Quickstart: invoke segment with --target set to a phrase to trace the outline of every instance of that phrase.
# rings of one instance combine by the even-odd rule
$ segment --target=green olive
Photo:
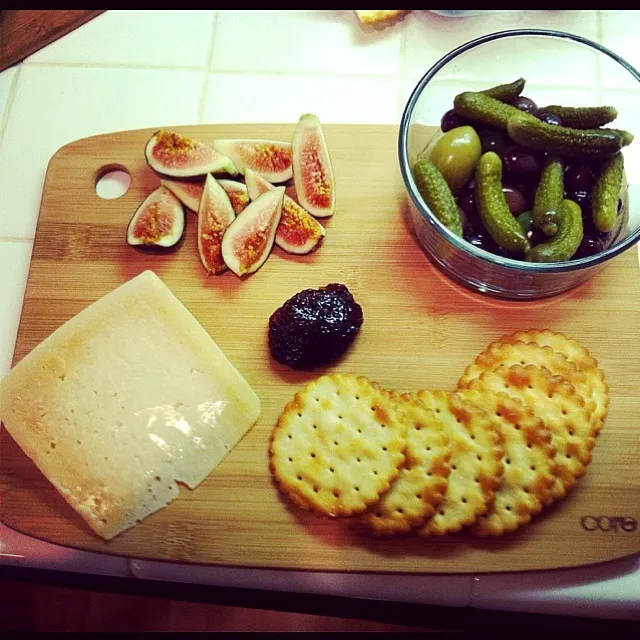
[[[430,160],[443,175],[452,192],[456,194],[474,175],[475,169],[482,153],[482,148],[480,139],[474,128],[470,126],[462,126],[450,130],[441,136],[430,152]]]

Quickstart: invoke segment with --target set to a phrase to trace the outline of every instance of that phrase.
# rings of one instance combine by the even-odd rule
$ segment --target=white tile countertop
[[[398,124],[406,100],[421,75],[446,52],[480,35],[511,28],[550,28],[578,34],[606,45],[639,69],[640,59],[637,35],[640,28],[640,11],[534,11],[490,12],[462,18],[443,17],[428,11],[414,11],[394,25],[380,31],[363,30],[352,11],[113,11],[104,13],[0,75],[0,379],[8,372],[15,343],[46,167],[53,153],[66,143],[91,135],[127,129],[203,123],[266,122],[296,122],[302,112],[315,112],[323,123],[365,123]],[[485,576],[403,576],[347,575],[187,566],[128,560],[75,551],[28,538],[0,525],[0,563],[88,573],[255,588],[492,609],[631,619],[640,619],[640,559],[564,571]],[[550,87],[565,82],[558,68],[547,78]],[[627,98],[640,101],[640,93]]]

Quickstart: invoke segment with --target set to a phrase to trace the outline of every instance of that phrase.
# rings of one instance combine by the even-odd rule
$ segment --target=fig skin
[[[335,211],[336,189],[332,166],[324,135],[318,117],[312,114],[303,114],[300,119],[294,132],[292,145],[293,155],[293,172],[294,182],[299,203],[303,208],[316,218],[329,217],[333,215]]]
[[[319,246],[326,234],[324,227],[312,216],[291,198],[285,194],[282,209],[282,215],[277,230],[275,240],[276,245],[288,253],[299,255],[304,255],[309,253]],[[252,201],[267,191],[276,188],[254,171],[248,169],[244,172],[249,195]]]
[[[134,213],[127,228],[127,243],[132,246],[172,248],[183,238],[185,227],[185,215],[183,206],[179,199],[169,190],[161,185],[147,196]]]

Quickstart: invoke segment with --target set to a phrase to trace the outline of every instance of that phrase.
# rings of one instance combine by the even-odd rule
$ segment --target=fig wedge
[[[184,180],[177,180],[161,179],[161,185],[170,190],[182,203],[187,209],[197,213],[199,208],[202,195],[204,188],[204,183],[200,181],[196,182]]]
[[[237,217],[227,230],[222,241],[222,255],[227,266],[238,276],[254,273],[264,264],[273,248],[277,227],[281,217],[285,188],[280,186],[266,192],[250,203],[241,215]]]
[[[324,227],[312,216],[285,193],[283,201],[281,218],[275,235],[275,244],[288,253],[300,255],[308,254],[319,245],[326,234]],[[271,184],[254,171],[246,168],[245,176],[249,197],[254,200],[264,193],[276,187]]]
[[[248,168],[258,173],[271,183],[281,183],[292,179],[292,145],[287,142],[257,139],[220,139],[214,141],[212,145],[214,149],[230,158],[237,168],[243,172]]]
[[[236,215],[242,212],[249,203],[250,199],[246,185],[238,181],[225,179],[219,179],[218,181],[228,195]]]
[[[206,178],[203,192],[198,212],[198,226],[197,243],[200,260],[207,273],[217,275],[226,271],[227,267],[222,255],[222,243],[226,230],[235,218],[235,213],[226,192],[212,175],[208,174]]]
[[[300,119],[294,132],[292,145],[293,161],[293,176],[298,200],[300,205],[313,216],[319,218],[333,216],[335,209],[335,183],[331,161],[322,129],[318,117],[312,114],[303,114]]]
[[[185,214],[182,204],[175,195],[164,186],[160,186],[148,195],[132,216],[127,229],[127,243],[133,246],[144,245],[142,246],[171,247],[177,244],[182,237],[185,227]]]
[[[181,178],[203,176],[208,173],[219,174],[223,173],[237,175],[238,171],[231,159],[205,144],[183,135],[161,130],[155,133],[146,144],[145,151],[145,158],[151,168],[162,175]]]

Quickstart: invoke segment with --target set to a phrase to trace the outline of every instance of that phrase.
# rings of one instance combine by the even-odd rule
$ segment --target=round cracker
[[[458,393],[449,394],[443,391],[419,391],[418,397],[426,407],[433,410],[443,425],[449,439],[451,472],[445,496],[436,513],[416,530],[420,536],[442,535],[459,531],[463,526],[472,525],[490,506],[500,485],[503,472],[502,458],[503,454],[502,437],[499,430],[485,411],[467,401]]]
[[[556,459],[558,470],[558,476],[552,488],[552,496],[546,503],[565,496],[566,492],[586,471],[586,466],[591,462],[591,450],[595,443],[588,413],[585,408],[585,401],[563,377],[554,375],[546,369],[528,365],[524,366],[516,365],[509,367],[503,365],[493,370],[484,372],[481,376],[470,383],[470,389],[484,389],[498,393],[503,392],[518,399],[541,419],[552,434],[551,443],[557,451]]]
[[[506,394],[476,389],[469,389],[460,392],[466,400],[482,408],[490,414],[502,432],[504,452],[504,472],[501,485],[493,502],[486,513],[480,516],[471,530],[479,536],[498,536],[515,530],[529,523],[534,515],[540,512],[551,496],[551,489],[556,480],[557,466],[555,461],[556,451],[551,443],[552,434],[530,408],[525,407],[521,401]]]
[[[592,435],[596,436],[603,426],[608,410],[609,400],[609,390],[604,375],[597,362],[586,349],[575,340],[561,333],[553,332],[549,330],[529,330],[517,332],[510,336],[504,336],[500,341],[506,343],[512,343],[520,341],[526,343],[534,343],[544,347],[548,347],[559,353],[563,354],[569,361],[575,363],[578,369],[585,374],[588,384],[591,389],[591,396],[595,402],[594,414],[592,418],[594,425],[594,431]]]
[[[273,432],[270,450],[271,469],[278,486],[290,499],[303,508],[331,517],[350,516],[364,512],[370,504],[375,503],[397,477],[404,460],[406,426],[399,419],[389,392],[365,378],[347,374],[332,374],[311,382],[287,404]]]
[[[511,366],[518,364],[523,366],[530,365],[547,368],[552,374],[562,376],[575,387],[577,393],[585,399],[585,407],[589,413],[594,436],[600,428],[602,423],[602,413],[599,408],[593,382],[588,381],[586,373],[581,370],[563,354],[554,350],[549,346],[541,346],[534,342],[526,343],[521,341],[507,342],[498,341],[492,344],[476,358],[475,362],[468,367],[458,383],[459,388],[468,388],[471,381],[479,376],[485,371],[492,370],[502,365]]]
[[[449,461],[451,454],[443,425],[432,410],[427,409],[419,399],[406,395],[393,394],[400,417],[407,426],[405,458],[404,466],[388,492],[383,495],[379,502],[373,505],[363,514],[357,518],[354,524],[357,528],[379,536],[407,533],[419,526],[429,517],[433,515],[438,505],[443,501],[450,471]]]

